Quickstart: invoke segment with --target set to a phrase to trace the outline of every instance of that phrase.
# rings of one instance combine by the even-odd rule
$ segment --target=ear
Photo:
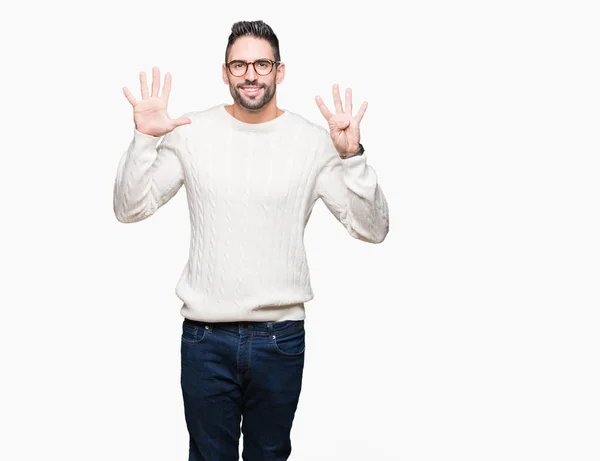
[[[226,66],[224,63],[222,66],[222,76],[223,82],[227,85],[229,85],[229,78]]]
[[[276,76],[276,83],[278,84],[282,83],[285,77],[286,68],[284,63],[280,63],[277,67]]]

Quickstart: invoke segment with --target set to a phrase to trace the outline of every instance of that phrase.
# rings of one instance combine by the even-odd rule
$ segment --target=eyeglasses
[[[240,60],[234,60],[227,63],[227,67],[230,73],[236,77],[240,77],[244,75],[247,71],[249,65],[253,65],[255,71],[258,75],[265,76],[270,74],[275,64],[281,63],[278,61],[274,61],[266,58],[264,59],[260,59],[252,62],[248,62]]]

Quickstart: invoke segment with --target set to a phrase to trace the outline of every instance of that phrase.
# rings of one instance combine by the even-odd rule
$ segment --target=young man
[[[155,67],[150,94],[144,72],[140,73],[142,99],[137,101],[126,87],[122,90],[133,107],[135,127],[132,141],[120,159],[114,187],[114,212],[119,222],[132,223],[147,219],[172,198],[185,183],[191,223],[189,260],[177,284],[176,295],[182,300],[181,381],[186,422],[189,433],[189,461],[238,461],[240,424],[244,442],[242,457],[245,461],[287,460],[291,452],[290,432],[300,393],[305,354],[304,303],[313,298],[303,240],[304,228],[319,197],[352,237],[371,243],[383,242],[389,230],[388,205],[373,168],[367,164],[360,138],[359,125],[367,106],[365,102],[353,116],[351,91],[347,89],[343,106],[337,85],[332,88],[335,110],[331,112],[318,95],[315,100],[328,125],[328,130],[276,105],[276,89],[285,77],[285,65],[281,62],[278,39],[271,28],[261,21],[234,23],[226,50],[222,76],[233,98],[233,105],[222,104],[172,119],[166,114],[172,76],[166,73],[163,89],[159,96],[160,73]]]

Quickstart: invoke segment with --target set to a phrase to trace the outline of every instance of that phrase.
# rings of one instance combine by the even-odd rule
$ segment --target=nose
[[[253,81],[256,79],[257,75],[255,71],[254,66],[253,64],[249,64],[247,68],[246,75],[246,79]]]

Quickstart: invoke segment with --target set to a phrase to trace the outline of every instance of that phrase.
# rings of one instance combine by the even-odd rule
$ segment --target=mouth
[[[248,85],[246,86],[241,86],[240,88],[245,94],[249,96],[256,95],[262,90],[262,87],[252,85]]]

